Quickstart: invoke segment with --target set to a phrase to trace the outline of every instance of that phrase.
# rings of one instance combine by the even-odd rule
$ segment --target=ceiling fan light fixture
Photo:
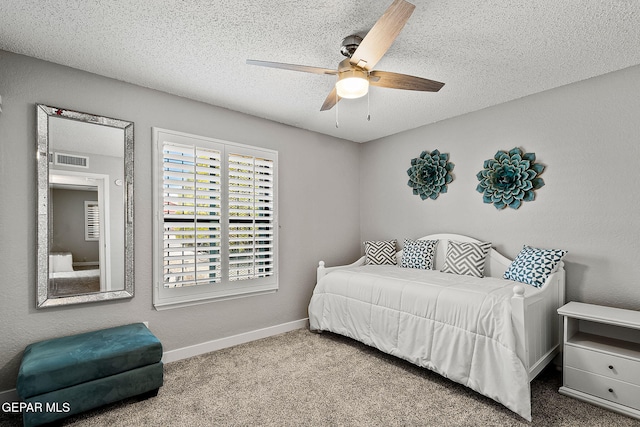
[[[369,83],[367,73],[364,71],[354,69],[339,73],[336,85],[337,94],[340,98],[353,99],[361,97],[368,93]]]

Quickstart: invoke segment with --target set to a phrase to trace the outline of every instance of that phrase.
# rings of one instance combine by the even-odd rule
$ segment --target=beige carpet
[[[157,397],[141,401],[132,399],[67,419],[61,424],[72,426],[371,426],[605,426],[640,426],[640,422],[561,395],[557,391],[562,375],[553,369],[547,370],[532,383],[533,422],[529,423],[499,404],[445,378],[343,337],[326,333],[319,335],[303,329],[165,365],[165,382]],[[0,415],[2,425],[20,425],[18,418]]]

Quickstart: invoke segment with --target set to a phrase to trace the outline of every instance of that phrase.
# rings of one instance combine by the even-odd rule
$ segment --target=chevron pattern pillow
[[[365,255],[365,265],[397,265],[396,254],[396,240],[390,240],[388,241],[364,241]]]
[[[440,271],[443,272],[464,275],[468,275],[476,277],[483,277],[485,261],[488,252],[491,246],[491,242],[482,242],[478,243],[472,242],[465,242],[449,241],[444,263]]]
[[[433,268],[433,261],[435,254],[435,250],[438,240],[418,240],[416,241],[405,238],[401,260],[401,267],[406,268],[431,269]]]
[[[523,248],[510,265],[503,277],[508,280],[512,280],[531,285],[537,287],[541,287],[545,282],[548,276],[555,271],[560,262],[567,251],[554,249],[543,249],[535,248],[524,245]]]

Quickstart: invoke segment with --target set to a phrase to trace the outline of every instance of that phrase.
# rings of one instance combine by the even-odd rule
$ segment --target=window
[[[85,219],[85,241],[100,241],[100,224],[99,205],[97,201],[84,201]]]
[[[274,252],[274,160],[238,154],[232,152],[227,155],[228,177],[228,189],[229,271],[229,280],[234,281],[268,277],[274,274],[273,256]]]
[[[154,146],[154,306],[159,309],[204,302],[214,299],[226,298],[277,291],[277,152],[260,148],[154,128],[153,132]]]

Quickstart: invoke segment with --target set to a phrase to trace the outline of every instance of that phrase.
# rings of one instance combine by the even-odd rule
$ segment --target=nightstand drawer
[[[564,366],[564,385],[569,388],[583,392],[610,401],[634,408],[640,409],[640,386],[635,385],[573,368]]]
[[[629,383],[640,386],[640,361],[625,358],[577,347],[567,344],[564,350],[564,365],[607,377],[620,380]]]

